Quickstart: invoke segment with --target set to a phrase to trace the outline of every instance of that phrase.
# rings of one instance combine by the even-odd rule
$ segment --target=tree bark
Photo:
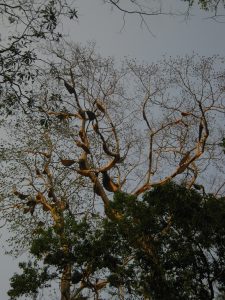
[[[70,300],[70,290],[71,274],[71,266],[72,265],[68,264],[64,267],[63,273],[62,271],[61,284],[61,300]]]

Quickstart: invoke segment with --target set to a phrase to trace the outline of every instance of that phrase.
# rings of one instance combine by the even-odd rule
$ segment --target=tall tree
[[[205,299],[214,299],[219,291],[223,292],[225,287],[224,264],[225,253],[224,244],[225,235],[224,226],[224,217],[225,207],[224,198],[216,198],[212,195],[201,195],[194,190],[172,183],[157,187],[150,192],[145,194],[141,202],[134,196],[122,193],[115,193],[111,206],[122,214],[123,218],[116,220],[102,219],[91,231],[88,223],[77,224],[70,222],[69,234],[70,238],[77,229],[76,237],[72,242],[70,257],[60,253],[56,238],[50,234],[50,230],[40,232],[34,239],[31,249],[31,253],[38,258],[45,256],[44,261],[45,267],[29,264],[20,264],[23,271],[21,275],[15,274],[10,281],[12,289],[8,292],[12,300],[26,293],[37,292],[38,283],[45,284],[55,276],[45,271],[53,266],[60,270],[65,260],[70,261],[76,268],[72,274],[70,283],[72,287],[76,287],[73,296],[65,299],[114,299]],[[32,274],[36,274],[37,279],[33,285],[29,284]]]
[[[99,253],[104,254],[108,247],[113,254],[112,244],[104,246],[99,242],[104,224],[112,224],[112,228],[124,223],[124,235],[128,234],[128,240],[132,247],[151,260],[157,266],[158,250],[154,250],[152,244],[153,233],[145,235],[143,226],[143,235],[135,234],[137,228],[129,227],[129,220],[137,220],[131,215],[126,216],[126,207],[120,207],[116,199],[120,199],[120,195],[127,195],[135,211],[139,211],[138,202],[142,203],[140,195],[175,180],[182,183],[188,189],[194,187],[204,194],[207,181],[204,177],[204,172],[215,165],[215,175],[218,180],[224,156],[222,150],[218,145],[224,135],[223,128],[224,100],[224,74],[217,67],[218,62],[223,62],[218,57],[204,58],[193,55],[189,57],[165,60],[152,65],[139,65],[133,61],[126,61],[120,69],[116,69],[111,58],[102,58],[96,54],[92,45],[85,48],[75,45],[65,48],[62,44],[60,49],[49,49],[50,53],[55,55],[56,63],[47,65],[36,78],[35,104],[32,115],[18,115],[16,121],[13,116],[6,127],[11,127],[10,140],[3,143],[2,155],[4,159],[2,163],[1,191],[4,200],[1,204],[2,217],[11,221],[11,227],[18,234],[11,239],[18,242],[18,247],[30,248],[33,255],[55,269],[53,273],[46,269],[40,271],[31,291],[27,285],[20,293],[36,292],[49,279],[60,278],[61,286],[61,300],[71,298],[71,282],[75,284],[74,295],[78,296],[82,291],[96,297],[111,279],[118,293],[122,284],[116,285],[112,278],[105,280],[97,260]],[[22,264],[26,281],[37,269],[37,265]],[[11,285],[18,288],[21,277],[14,277]],[[99,214],[105,219],[98,229]],[[218,190],[217,184],[222,183],[213,181],[214,191]],[[106,264],[119,258],[110,256]],[[129,253],[125,252],[124,260],[129,259]],[[155,218],[151,217],[146,222],[153,222]]]

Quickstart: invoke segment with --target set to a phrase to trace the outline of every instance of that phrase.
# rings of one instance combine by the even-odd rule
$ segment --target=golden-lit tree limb
[[[77,220],[88,219],[91,223],[93,214],[98,213],[104,218],[123,221],[123,214],[112,208],[114,193],[121,191],[131,195],[139,196],[154,187],[175,180],[204,193],[202,173],[215,162],[222,164],[223,155],[218,149],[220,139],[224,132],[220,123],[214,116],[221,113],[217,110],[221,103],[225,91],[218,93],[220,86],[214,80],[214,74],[211,63],[195,57],[165,61],[147,66],[139,65],[135,62],[128,62],[125,71],[116,71],[110,59],[103,60],[93,54],[93,48],[83,51],[77,46],[71,46],[71,56],[67,53],[57,66],[54,74],[47,69],[40,81],[42,89],[38,89],[36,97],[41,109],[36,110],[32,120],[23,116],[13,130],[19,141],[18,150],[11,151],[14,141],[8,153],[8,159],[3,167],[7,175],[2,180],[9,179],[11,170],[14,177],[16,189],[9,194],[7,186],[12,190],[12,180],[3,186],[6,195],[5,208],[12,208],[11,217],[18,216],[22,225],[24,219],[26,224],[44,219],[49,226],[58,229],[65,254],[69,249],[64,230],[65,215],[73,216]],[[158,256],[154,246],[157,241],[157,235],[148,237],[144,233],[135,240],[135,247],[142,250],[154,263],[158,264]],[[77,292],[87,288],[97,295],[106,283],[102,278],[98,284],[93,282],[91,264],[82,269],[83,275]],[[165,224],[158,237],[167,235],[174,224],[172,215],[164,219]],[[67,292],[71,273],[69,264],[62,278],[63,284],[67,285]],[[2,214],[7,213],[2,202]],[[35,225],[29,230],[35,232]],[[126,87],[132,90],[126,93]],[[213,73],[208,75],[210,69]],[[59,50],[54,49],[54,54]],[[26,213],[22,214],[25,207]],[[16,169],[22,170],[16,173]]]

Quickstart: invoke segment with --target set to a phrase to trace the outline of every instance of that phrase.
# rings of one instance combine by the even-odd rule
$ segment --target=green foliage
[[[216,199],[212,195],[202,196],[194,190],[188,190],[184,187],[172,183],[161,187],[156,187],[150,192],[145,194],[142,201],[125,194],[117,194],[111,205],[125,215],[121,221],[115,221],[105,220],[104,227],[103,241],[108,241],[108,250],[110,254],[126,258],[129,252],[133,257],[130,263],[115,270],[108,265],[112,273],[109,277],[110,285],[124,284],[131,293],[147,295],[153,299],[212,299],[215,292],[215,286],[222,290],[225,285],[223,272],[225,265],[225,206],[224,199]],[[118,240],[116,250],[114,244]]]
[[[33,255],[38,259],[42,259],[45,264],[54,266],[60,269],[64,266],[70,262],[71,264],[75,261],[74,252],[74,247],[78,241],[84,238],[89,232],[89,226],[84,219],[78,223],[72,216],[67,216],[64,221],[65,221],[63,232],[63,236],[59,233],[56,227],[50,227],[45,230],[41,228],[32,241],[30,252]],[[64,254],[63,247],[64,241],[66,245],[70,245],[71,252]]]
[[[50,227],[46,229],[40,228],[35,233],[34,239],[32,241],[30,249],[30,253],[35,259],[34,264],[30,261],[27,263],[20,263],[19,266],[23,272],[22,274],[15,274],[11,279],[11,288],[8,293],[11,298],[9,299],[16,299],[23,295],[28,296],[32,296],[38,293],[38,289],[48,287],[48,282],[60,275],[62,268],[69,264],[72,266],[77,262],[75,255],[76,251],[75,247],[77,243],[82,243],[86,235],[90,234],[89,226],[85,219],[78,222],[71,216],[65,216],[64,222],[65,220],[63,235],[64,233],[65,238],[58,234],[58,230],[54,227]],[[83,276],[77,271],[77,273],[74,272],[71,281],[74,284],[78,283]],[[66,254],[63,250],[63,244],[71,245],[71,251]],[[44,263],[44,267],[39,267],[37,263],[38,259]],[[79,274],[79,281],[78,280],[78,272]]]
[[[38,263],[32,263],[30,260],[28,263],[22,262],[24,263],[19,263],[20,270],[21,268],[23,272],[22,274],[15,274],[11,279],[11,283],[10,281],[11,289],[7,292],[11,300],[16,299],[21,296],[25,295],[26,296],[31,296],[36,297],[34,296],[38,294],[38,289],[44,287],[49,287],[46,283],[47,281],[52,280],[55,276],[55,274],[50,275],[48,272],[48,267],[44,267],[43,269],[40,269],[37,264]]]
[[[223,198],[217,199],[211,194],[203,196],[194,190],[188,190],[184,186],[171,183],[166,185],[156,187],[144,195],[142,199],[123,193],[117,192],[111,204],[112,208],[118,211],[123,217],[119,220],[99,219],[94,226],[86,218],[78,222],[71,216],[66,218],[64,232],[71,245],[69,254],[63,253],[57,232],[53,229],[42,230],[32,243],[31,252],[35,257],[42,259],[47,267],[54,266],[59,274],[65,264],[70,264],[73,270],[71,280],[71,284],[77,285],[84,277],[83,271],[87,265],[91,274],[91,278],[97,278],[100,271],[109,282],[108,292],[112,293],[116,289],[124,285],[126,292],[125,299],[141,299],[145,297],[157,300],[191,299],[202,300],[213,299],[218,292],[223,293],[225,286],[225,278],[224,273],[225,263],[225,203]],[[40,272],[34,282],[35,286],[33,292],[43,281]],[[29,281],[29,276],[25,276],[22,280]],[[17,287],[12,285],[11,293]],[[27,282],[24,287],[30,286]],[[25,294],[26,289],[20,292]]]
[[[73,19],[77,18],[77,12],[73,5],[74,1],[62,0],[57,1],[53,0],[42,1],[28,0],[26,1],[12,0],[8,3],[2,2],[0,6],[1,26],[7,28],[8,36],[4,41],[0,41],[0,92],[1,99],[0,104],[0,112],[8,114],[17,111],[20,107],[19,103],[32,103],[32,98],[28,92],[32,92],[31,84],[34,85],[37,74],[40,69],[35,66],[35,63],[39,57],[39,51],[37,51],[37,44],[40,40],[53,41],[58,42],[62,36],[62,31],[58,31],[59,25],[62,21],[62,18],[66,18]],[[8,99],[8,93],[13,94],[14,102],[12,106],[12,99]],[[28,105],[28,110],[31,110],[31,105]]]

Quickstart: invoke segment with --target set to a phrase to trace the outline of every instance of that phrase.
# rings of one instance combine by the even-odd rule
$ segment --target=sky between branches
[[[141,26],[140,19],[136,16],[127,16],[125,20],[125,28],[122,14],[115,10],[110,10],[108,6],[102,5],[102,1],[96,0],[76,0],[76,6],[79,11],[79,18],[77,22],[71,23],[65,23],[62,28],[67,35],[67,39],[76,42],[80,42],[84,45],[88,41],[95,41],[96,45],[97,51],[104,56],[116,56],[117,62],[125,56],[136,58],[140,61],[153,62],[159,60],[164,55],[173,57],[177,55],[181,56],[195,52],[201,55],[208,56],[216,54],[224,56],[225,51],[225,41],[224,36],[225,24],[206,18],[206,14],[201,12],[196,8],[192,10],[190,19],[185,20],[184,16],[179,17],[163,16],[156,16],[146,19],[151,32],[147,30],[146,26]],[[17,269],[17,262],[9,257],[4,256],[1,250],[0,261],[1,268],[0,275],[0,300],[8,300],[7,291],[9,287],[9,278]],[[180,4],[180,0],[172,0],[170,4],[175,7]],[[4,239],[8,237],[6,231],[1,238],[0,246],[4,244]],[[4,27],[0,30],[4,35]]]

